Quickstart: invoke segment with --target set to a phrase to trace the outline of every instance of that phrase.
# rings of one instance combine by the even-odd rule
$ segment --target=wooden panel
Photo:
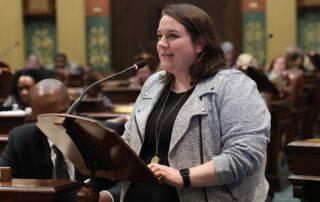
[[[25,116],[0,116],[0,126],[1,124],[0,130],[0,134],[8,134],[10,130],[16,126],[23,125],[25,120]]]
[[[83,99],[76,110],[76,112],[100,112],[104,111],[104,108],[103,103],[104,99],[102,98],[87,98]]]
[[[314,176],[296,175],[291,175],[289,178],[289,179],[293,185],[293,197],[302,199],[302,201],[318,202],[319,201],[320,183],[320,176]]]
[[[241,1],[237,0],[238,1],[229,0],[227,1],[223,1],[223,17],[224,15],[223,22],[223,31],[220,31],[220,36],[223,41],[231,41],[234,45],[234,58],[242,52],[242,37],[241,33],[242,27],[241,19],[242,21],[241,15],[242,17],[241,6]]]
[[[267,0],[242,0],[242,11],[245,12],[255,12],[260,11],[264,12],[265,10],[265,1]]]
[[[89,16],[109,16],[110,14],[110,0],[103,0],[105,1],[97,0],[86,0],[86,15]]]
[[[156,49],[156,40],[157,42],[156,31],[158,26],[158,22],[163,6],[173,1],[165,0],[154,0],[150,1],[140,0],[111,0],[112,39],[112,66],[113,70],[119,71],[133,62],[133,57],[140,53],[144,50],[157,56]],[[224,1],[191,0],[184,1],[180,0],[174,2],[184,2],[191,3],[205,10],[213,18],[216,29],[220,37],[224,36],[224,30],[234,33],[240,33],[240,30],[223,29],[230,24],[225,24],[223,12]],[[239,16],[236,17],[240,19],[240,12],[238,11]]]
[[[300,198],[300,199],[312,202],[319,201],[320,183],[320,139],[309,139],[307,140],[295,141],[288,144],[287,150],[290,168],[293,174],[289,178],[289,179],[293,185],[293,193],[294,197]]]
[[[298,6],[301,7],[311,7],[320,6],[320,1],[318,0],[298,0]]]
[[[54,13],[54,0],[25,0],[23,1],[24,5],[24,14],[29,16],[32,15],[32,16],[37,15],[53,15]]]
[[[310,139],[308,140],[295,141],[290,143],[289,143],[287,148],[290,161],[289,162],[290,168],[293,173],[297,175],[315,175],[320,176],[320,163],[314,163],[316,162],[320,162],[320,139]]]

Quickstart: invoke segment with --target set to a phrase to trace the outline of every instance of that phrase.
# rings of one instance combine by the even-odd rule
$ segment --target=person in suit
[[[0,157],[0,166],[7,166],[12,168],[12,176],[15,178],[38,179],[52,179],[59,178],[55,170],[56,165],[55,160],[57,156],[53,150],[53,144],[37,127],[34,123],[30,123],[13,128],[10,132],[9,136],[8,143]],[[31,90],[30,95],[31,107],[35,116],[39,114],[48,113],[64,113],[70,107],[70,99],[65,85],[60,81],[53,79],[45,79],[36,84],[36,86]],[[119,200],[120,187],[121,185],[115,182],[109,181],[104,181],[99,188],[107,189],[115,201]],[[69,178],[82,181],[89,178],[84,176],[77,171],[70,161],[66,160]]]
[[[185,202],[202,201],[229,202],[234,201],[253,202],[266,200],[268,191],[268,184],[265,178],[266,150],[270,134],[270,114],[265,103],[259,93],[255,82],[240,71],[226,67],[224,54],[219,45],[211,19],[202,9],[190,4],[169,4],[163,9],[157,32],[158,37],[157,48],[162,70],[150,76],[144,84],[129,120],[125,126],[125,131],[122,137],[148,166],[155,176],[162,181],[162,185],[152,185],[135,182],[128,182],[124,183],[121,194],[121,201],[147,201],[152,202],[159,201],[181,201]],[[104,193],[100,192],[102,202]]]

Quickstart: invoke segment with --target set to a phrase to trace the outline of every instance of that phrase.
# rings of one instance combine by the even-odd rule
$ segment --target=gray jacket
[[[270,121],[270,114],[253,81],[236,69],[220,70],[216,76],[206,79],[198,84],[189,98],[179,112],[173,127],[168,156],[170,166],[177,169],[188,168],[201,164],[200,155],[200,137],[199,116],[201,116],[203,151],[204,162],[213,160],[220,182],[219,186],[206,187],[208,200],[225,202],[229,201],[260,202],[265,201],[268,190],[268,184],[265,178],[266,150],[269,141]],[[131,118],[126,125],[126,129],[123,138],[138,155],[140,152],[144,138],[147,119],[165,87],[159,78],[166,72],[162,71],[153,75],[146,81],[136,102]],[[204,188],[179,188],[178,191],[181,201],[204,201]],[[127,182],[122,191],[122,199],[129,185]]]

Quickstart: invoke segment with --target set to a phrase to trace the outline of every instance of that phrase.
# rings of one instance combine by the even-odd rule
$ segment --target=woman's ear
[[[206,42],[204,38],[200,37],[201,38],[197,39],[195,45],[196,51],[198,54],[202,52],[206,44]]]

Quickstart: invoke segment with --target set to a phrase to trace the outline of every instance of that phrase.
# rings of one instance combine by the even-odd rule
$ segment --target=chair
[[[7,68],[4,68],[0,67],[0,101],[2,106],[2,102],[8,97],[9,91],[9,86],[11,79],[13,75],[11,71]]]
[[[275,191],[280,191],[288,185],[287,178],[289,175],[289,173],[286,156],[286,141],[287,137],[291,131],[290,128],[292,124],[292,120],[290,108],[290,103],[286,100],[281,100],[277,101],[271,101],[269,105],[269,109],[271,113],[271,126],[270,141],[268,145],[267,154],[267,158],[266,177],[270,185],[270,193],[272,197]]]

